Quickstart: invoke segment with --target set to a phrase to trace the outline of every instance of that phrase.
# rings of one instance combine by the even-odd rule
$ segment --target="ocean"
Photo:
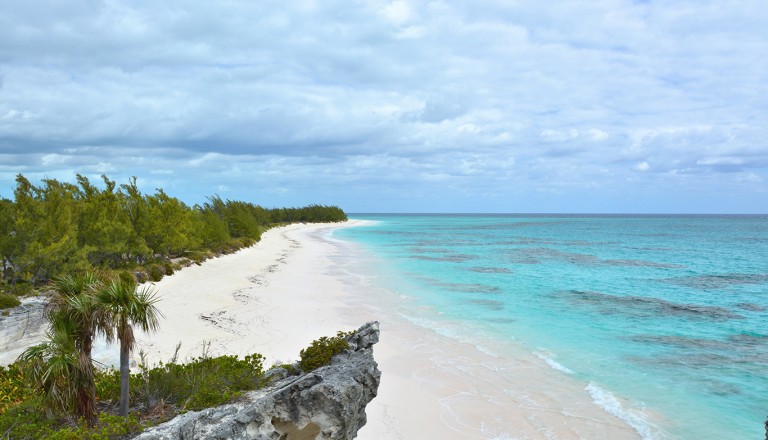
[[[545,361],[554,374],[565,375],[578,382],[594,403],[621,420],[646,439],[763,439],[768,408],[768,216],[476,215],[350,215],[355,219],[372,220],[371,225],[334,230],[332,238],[352,242],[377,257],[378,284],[408,299],[409,309],[399,312],[411,322],[465,342],[477,341],[478,350],[487,350],[487,340],[513,344]]]

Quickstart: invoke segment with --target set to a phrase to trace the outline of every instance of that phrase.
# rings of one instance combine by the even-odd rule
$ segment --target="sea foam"
[[[641,436],[643,440],[656,440],[661,438],[660,436],[642,413],[638,414],[636,411],[625,409],[619,400],[611,393],[590,382],[585,389],[589,392],[594,402],[610,414],[622,420],[635,430]]]
[[[550,367],[558,371],[571,375],[575,374],[575,372],[568,368],[557,362],[545,353],[541,352],[535,352],[534,355],[546,363]]]

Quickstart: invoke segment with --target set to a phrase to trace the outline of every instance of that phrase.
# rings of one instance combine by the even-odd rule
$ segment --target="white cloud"
[[[396,0],[385,5],[381,11],[381,15],[390,22],[396,25],[402,25],[412,20],[414,16],[414,12],[406,1],[402,0]]]
[[[409,183],[413,194],[450,198],[457,192],[441,192],[434,182],[459,186],[478,200],[523,197],[527,193],[581,194],[588,187],[596,199],[618,186],[627,194],[657,190],[661,194],[686,194],[683,200],[692,200],[713,185],[763,197],[768,158],[765,91],[768,86],[768,70],[754,55],[768,52],[764,29],[768,14],[762,0],[745,0],[737,7],[712,1],[683,0],[674,4],[612,0],[584,5],[577,2],[418,2],[402,0],[366,2],[317,1],[203,2],[84,2],[69,4],[43,0],[36,2],[10,2],[0,15],[0,151],[3,175],[71,175],[75,172],[143,175],[148,185],[169,184],[192,199],[221,185],[250,198],[248,179],[256,175],[265,195],[272,184],[296,198],[305,193],[360,203],[359,190]],[[1,177],[0,194],[8,195],[14,178]],[[667,191],[684,178],[701,183]]]

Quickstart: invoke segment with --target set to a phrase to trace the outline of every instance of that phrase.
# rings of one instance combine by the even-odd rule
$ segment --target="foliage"
[[[96,292],[96,302],[104,307],[110,324],[114,328],[115,336],[120,342],[120,415],[127,416],[129,407],[129,354],[133,350],[135,342],[133,327],[137,326],[144,332],[156,331],[159,327],[159,320],[163,315],[156,306],[158,299],[155,291],[150,287],[139,288],[134,281],[127,281],[118,277],[109,282],[106,287]]]
[[[345,338],[350,334],[339,331],[335,337],[328,337],[324,336],[312,342],[310,346],[300,351],[300,356],[299,365],[302,371],[308,372],[330,363],[332,357],[340,353],[349,348],[349,344]]]
[[[204,256],[210,253],[230,253],[258,241],[263,231],[277,224],[297,222],[336,222],[346,220],[346,216],[340,208],[333,206],[312,205],[301,208],[285,208],[267,209],[249,202],[224,200],[217,196],[209,197],[207,203],[190,207],[158,188],[154,194],[142,194],[134,177],[125,184],[118,185],[103,175],[100,186],[95,185],[86,176],[76,175],[76,185],[48,178],[37,186],[20,174],[16,178],[14,200],[0,199],[0,281],[8,286],[21,284],[40,286],[60,274],[88,270],[110,270],[131,269],[184,255]],[[172,272],[172,267],[163,267],[165,273],[153,268],[150,278],[157,280]],[[189,257],[196,261],[201,258]]]
[[[148,418],[151,408],[165,404],[177,408],[169,416],[173,416],[179,410],[198,410],[226,403],[238,397],[242,392],[260,387],[262,383],[264,358],[258,354],[253,354],[241,359],[236,356],[200,357],[183,365],[171,362],[151,368],[141,364],[138,372],[131,376],[131,398],[133,408],[144,408],[145,412],[132,414],[126,418],[102,412],[90,428],[84,421],[76,424],[62,412],[51,412],[45,400],[37,391],[23,365],[17,362],[7,367],[0,367],[0,438],[27,439],[47,438],[62,439],[102,439],[115,438],[142,430],[147,423],[140,423],[138,417]],[[101,403],[117,402],[120,397],[120,371],[110,369],[95,372],[96,396]]]
[[[144,429],[152,418],[152,410],[159,407],[171,408],[160,421],[167,419],[184,410],[198,410],[226,403],[238,397],[245,391],[259,388],[263,384],[264,358],[258,354],[253,354],[241,359],[237,356],[208,357],[204,355],[182,365],[173,361],[150,368],[144,361],[139,366],[139,371],[131,375],[131,404],[133,408],[142,409],[126,418],[110,413],[101,413],[90,427],[82,420],[76,423],[64,413],[47,411],[49,406],[32,384],[31,369],[18,362],[4,368],[0,366],[0,434],[0,438],[27,439],[45,438],[58,439],[114,439],[132,435]],[[301,352],[300,368],[309,371],[328,363],[333,355],[340,353],[348,347],[346,339],[351,333],[338,332],[335,337],[321,337]],[[101,402],[101,407],[109,408],[120,399],[120,373],[113,369],[95,371],[95,384],[97,400]],[[280,365],[292,374],[298,373],[293,365]]]
[[[4,412],[9,408],[25,401],[35,395],[35,390],[29,386],[29,382],[26,377],[24,369],[17,363],[13,363],[7,367],[0,366],[0,413]]]
[[[87,387],[92,373],[92,366],[85,362],[76,349],[75,328],[73,323],[66,321],[59,321],[48,331],[48,341],[26,349],[19,358],[22,367],[27,373],[31,386],[40,393],[48,414],[59,412],[64,413],[74,413],[77,406],[78,391],[83,387]]]
[[[100,414],[93,427],[81,420],[78,424],[67,419],[46,417],[43,404],[39,397],[32,397],[0,413],[0,430],[3,434],[3,438],[23,440],[30,440],[42,438],[60,440],[78,440],[82,439],[101,440],[124,438],[128,435],[138,433],[146,427],[146,423],[141,423],[135,415],[121,417],[105,413]]]
[[[0,412],[0,432],[4,437],[3,438],[24,440],[31,439],[47,438],[61,426],[62,421],[53,418],[47,417],[42,397],[33,394],[33,396]]]
[[[134,405],[142,403],[147,407],[152,407],[161,402],[175,405],[182,409],[197,410],[226,403],[240,395],[243,391],[255,389],[260,386],[263,373],[263,357],[258,354],[251,354],[240,360],[237,356],[200,357],[186,364],[170,362],[151,368],[140,364],[140,371],[131,375],[131,383],[134,387],[131,396]],[[97,394],[101,400],[114,401],[119,400],[119,372],[111,369],[97,373]]]
[[[16,296],[4,293],[0,293],[0,310],[5,309],[16,307],[22,304]]]
[[[123,438],[127,435],[139,432],[145,428],[144,424],[140,423],[138,419],[135,415],[131,415],[124,417],[107,414],[101,414],[93,427],[85,423],[80,423],[74,427],[66,427],[50,434],[46,436],[47,439],[56,440],[105,440]]]

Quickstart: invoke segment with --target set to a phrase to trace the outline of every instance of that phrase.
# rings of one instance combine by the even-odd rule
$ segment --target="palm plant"
[[[30,348],[23,353],[19,359],[29,363],[32,376],[50,403],[50,407],[68,411],[74,411],[77,416],[85,419],[90,424],[96,420],[95,401],[95,381],[91,354],[94,336],[101,333],[111,340],[113,332],[104,309],[95,299],[95,290],[100,284],[100,280],[91,272],[75,275],[66,275],[56,278],[52,284],[53,295],[49,303],[48,319],[50,324],[47,342]]]
[[[76,275],[64,275],[56,278],[52,284],[54,293],[49,305],[50,311],[48,317],[52,327],[69,328],[82,364],[88,366],[82,371],[89,373],[81,380],[81,386],[77,389],[76,414],[90,423],[96,420],[95,401],[95,388],[92,361],[92,350],[94,337],[99,334],[104,335],[109,342],[113,339],[113,329],[107,309],[97,301],[95,294],[103,282],[95,274],[88,272]]]
[[[50,302],[49,321],[64,319],[70,321],[75,325],[77,347],[90,358],[93,344],[94,337],[99,333],[110,337],[112,332],[105,311],[95,299],[95,293],[102,283],[96,275],[90,272],[76,275],[67,274],[56,278],[52,284],[54,295]]]
[[[20,355],[18,360],[24,364],[31,378],[41,390],[48,404],[49,410],[60,410],[67,413],[80,408],[79,400],[83,395],[82,390],[93,388],[93,371],[91,363],[76,348],[75,327],[70,321],[62,320],[53,323],[47,333],[48,341],[29,348]]]
[[[163,315],[155,305],[159,299],[153,289],[149,287],[139,289],[135,281],[120,278],[116,278],[97,292],[97,301],[105,307],[108,312],[120,343],[120,396],[119,415],[128,416],[129,388],[129,355],[135,344],[133,329],[134,324],[145,332],[156,331],[159,326],[159,320]]]

